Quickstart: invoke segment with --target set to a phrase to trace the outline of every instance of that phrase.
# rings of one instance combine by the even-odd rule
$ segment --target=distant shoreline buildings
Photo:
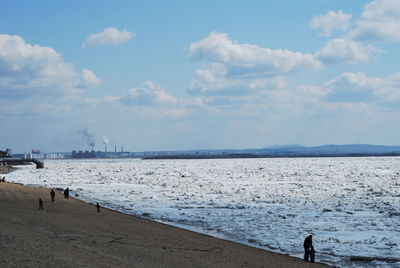
[[[17,154],[13,154],[10,148],[5,151],[0,151],[0,158],[4,158],[9,157],[23,159],[36,159],[40,160],[47,159],[111,159],[132,158],[155,159],[198,159],[221,158],[259,158],[294,157],[351,157],[374,156],[400,156],[400,146],[390,146],[359,144],[351,144],[349,145],[328,145],[309,147],[295,145],[287,146],[274,146],[257,149],[223,149],[167,151],[157,151],[127,152],[123,151],[123,146],[118,152],[116,145],[114,151],[107,151],[106,146],[104,151],[74,150],[71,152],[63,152],[45,153],[39,150],[35,149],[28,153]]]

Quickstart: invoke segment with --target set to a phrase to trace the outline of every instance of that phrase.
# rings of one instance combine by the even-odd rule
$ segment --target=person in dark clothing
[[[315,261],[315,251],[313,246],[311,246],[311,250],[309,251],[310,255],[309,253],[310,257],[310,260],[313,264]]]
[[[39,199],[39,210],[44,210],[43,203],[42,199],[40,197]]]
[[[64,198],[68,199],[69,197],[69,188],[67,187],[64,191]]]
[[[309,235],[309,236],[305,238],[303,245],[305,253],[304,254],[304,259],[305,261],[309,261],[310,253],[310,251],[312,247],[312,235]]]
[[[55,191],[52,189],[50,193],[52,203],[53,201],[54,203],[55,197]]]
[[[98,202],[97,202],[96,206],[98,214],[100,211],[100,206]]]

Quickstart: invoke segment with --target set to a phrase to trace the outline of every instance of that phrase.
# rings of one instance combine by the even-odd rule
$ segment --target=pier
[[[36,159],[30,158],[26,159],[16,158],[0,158],[0,163],[2,163],[2,165],[7,165],[11,166],[18,165],[26,165],[32,163],[34,163],[35,164],[37,169],[44,168],[44,164],[43,162]]]

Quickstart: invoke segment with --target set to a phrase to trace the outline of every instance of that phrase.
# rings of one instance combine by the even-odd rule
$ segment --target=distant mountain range
[[[396,153],[400,153],[400,146],[387,146],[381,145],[359,144],[351,144],[341,145],[327,144],[329,145],[315,146],[308,147],[297,145],[278,145],[272,146],[265,148],[266,152],[269,151],[278,151],[292,153],[312,153],[345,154],[379,154]]]

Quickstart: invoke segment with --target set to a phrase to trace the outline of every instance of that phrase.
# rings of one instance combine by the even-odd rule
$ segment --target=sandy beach
[[[0,241],[1,245],[0,256],[0,267],[7,267],[300,267],[330,267],[326,265],[306,262],[300,259],[267,251],[193,232],[124,214],[103,208],[99,214],[95,206],[73,198],[64,199],[61,192],[57,191],[54,204],[50,199],[50,189],[36,188],[10,183],[0,183]],[[43,199],[44,211],[39,210],[38,198]]]

